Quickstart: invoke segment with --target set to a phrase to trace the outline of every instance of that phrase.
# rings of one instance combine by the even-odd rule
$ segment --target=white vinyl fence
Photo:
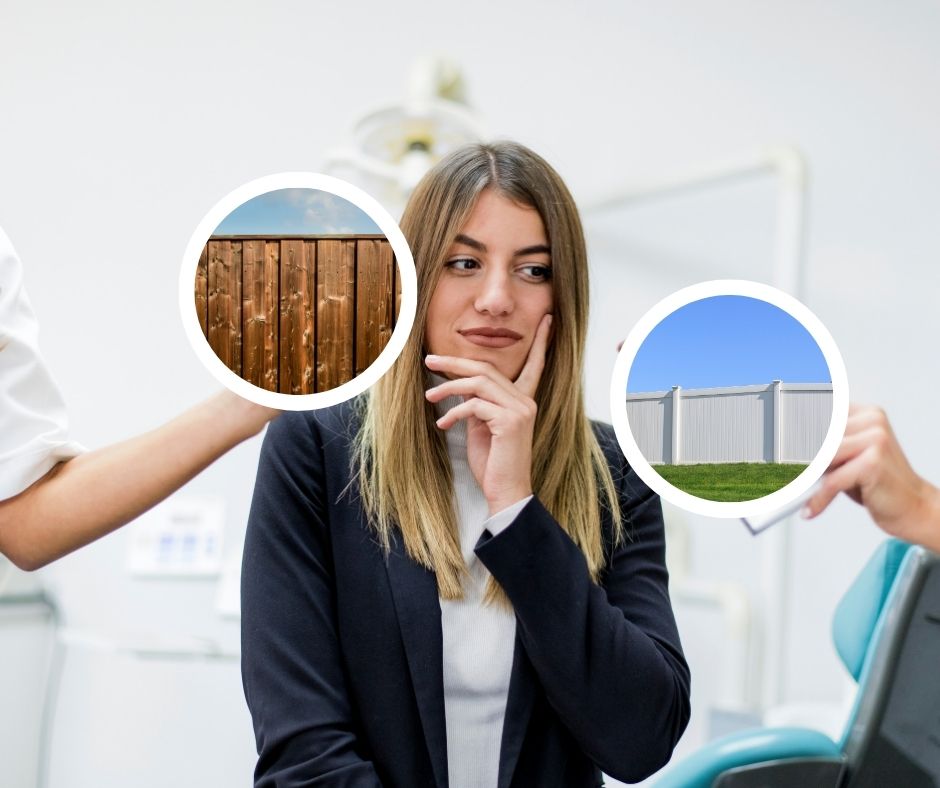
[[[828,431],[832,410],[832,383],[810,383],[790,384],[776,380],[769,384],[733,387],[683,390],[678,385],[671,390],[626,395],[626,409],[631,431],[644,457],[652,464],[675,464],[745,462],[808,463],[815,457]]]

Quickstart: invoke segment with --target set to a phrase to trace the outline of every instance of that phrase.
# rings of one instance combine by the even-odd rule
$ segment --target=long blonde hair
[[[588,316],[588,277],[586,249],[579,216],[572,198],[558,174],[538,155],[516,142],[466,145],[440,162],[418,184],[405,209],[400,225],[413,253],[417,272],[418,302],[414,328],[399,358],[366,398],[352,463],[363,505],[386,551],[397,530],[411,559],[435,572],[441,598],[460,599],[466,569],[461,552],[453,495],[453,482],[444,433],[436,427],[434,407],[423,396],[428,384],[423,360],[425,328],[429,305],[450,247],[484,189],[491,189],[521,205],[535,208],[543,221],[551,250],[553,298],[553,336],[536,396],[538,410],[534,429],[532,478],[534,493],[583,552],[592,578],[597,581],[604,564],[602,507],[611,511],[616,541],[622,530],[616,489],[609,468],[584,411],[581,377]],[[487,592],[487,601],[503,597],[494,581]]]

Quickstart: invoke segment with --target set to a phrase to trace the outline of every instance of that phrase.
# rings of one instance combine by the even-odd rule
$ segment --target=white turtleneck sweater
[[[454,479],[454,491],[462,552],[469,574],[464,586],[464,597],[459,600],[441,600],[443,640],[443,673],[449,784],[451,788],[496,788],[500,748],[514,649],[516,620],[512,611],[494,604],[484,605],[483,599],[490,574],[472,551],[485,529],[495,536],[511,524],[531,496],[488,518],[488,504],[469,467],[466,446],[466,421],[460,421],[447,431],[447,446]],[[463,397],[451,397],[437,404],[439,415],[463,401]],[[444,383],[444,378],[432,375],[433,385]]]

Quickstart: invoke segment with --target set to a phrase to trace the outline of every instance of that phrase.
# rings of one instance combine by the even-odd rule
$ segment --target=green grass
[[[771,493],[781,488],[797,477],[808,465],[801,464],[746,463],[723,463],[719,464],[655,465],[655,470],[665,479],[675,487],[699,498],[715,501],[728,502],[752,500]]]

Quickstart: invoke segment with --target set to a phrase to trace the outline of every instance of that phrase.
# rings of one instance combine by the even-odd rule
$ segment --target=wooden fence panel
[[[316,259],[316,246],[314,242],[297,239],[286,239],[281,241],[280,352],[280,389],[281,393],[300,394],[314,393],[314,319],[313,308]]]
[[[317,276],[317,390],[326,390],[340,385],[353,377],[354,298],[356,241],[326,240],[318,242],[319,260]]]
[[[195,306],[201,329],[204,336],[207,336],[208,286],[208,278],[207,245],[202,251],[197,266],[195,281]]]
[[[393,273],[395,284],[395,296],[394,319],[394,323],[396,326],[399,317],[402,293],[401,277],[401,273],[397,266],[393,264]]]
[[[207,242],[197,268],[193,294],[201,327],[215,353],[227,366],[249,382],[266,390],[303,395],[334,388],[360,374],[378,357],[390,338],[400,309],[401,285],[393,251],[385,236],[352,236],[214,236]]]
[[[211,347],[218,357],[232,370],[241,376],[241,244],[234,244],[229,240],[209,241],[207,250],[208,272],[207,338]]]
[[[278,333],[277,321],[278,277],[278,254],[276,250],[270,258],[265,240],[258,239],[243,241],[243,300],[242,319],[243,341],[243,378],[255,385],[266,390],[277,391],[278,373],[275,350]],[[274,244],[275,251],[279,245]]]
[[[376,240],[359,240],[357,244],[356,277],[356,336],[355,371],[358,376],[373,363],[389,340],[393,327],[393,307],[391,295],[393,291],[393,257],[390,245]]]
[[[276,240],[264,240],[264,269],[265,285],[263,305],[266,329],[264,339],[264,364],[263,368],[264,388],[271,391],[279,391],[280,283],[280,242]]]

